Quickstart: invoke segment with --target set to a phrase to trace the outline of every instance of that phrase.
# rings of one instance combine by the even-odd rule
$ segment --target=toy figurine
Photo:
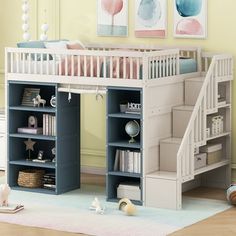
[[[34,104],[34,106],[36,106],[40,107],[40,104],[43,104],[43,108],[45,106],[46,102],[46,100],[41,98],[40,94],[39,96],[38,94],[36,97],[32,99]]]
[[[125,215],[131,216],[135,215],[137,212],[137,210],[134,204],[132,204],[132,202],[127,198],[123,198],[119,201],[118,206],[119,204],[119,210],[121,210],[127,214]]]
[[[0,207],[7,206],[8,206],[8,197],[10,193],[11,190],[8,184],[1,184],[0,187]]]
[[[95,197],[95,198],[92,202],[91,207],[90,205],[90,210],[96,210],[94,211],[98,214],[104,214],[105,209],[106,208],[102,206],[97,197]]]

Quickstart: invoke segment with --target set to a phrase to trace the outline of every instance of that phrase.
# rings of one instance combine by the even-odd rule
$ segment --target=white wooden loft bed
[[[62,50],[18,48],[6,48],[6,71],[7,78],[11,80],[16,76],[18,80],[33,80],[37,81],[42,79],[46,82],[54,82],[62,84],[109,86],[142,87],[154,85],[167,78],[171,79],[188,77],[191,75],[180,75],[180,59],[182,55],[195,61],[195,66],[194,73],[199,73],[201,70],[201,52],[200,48],[196,47],[183,48],[179,49],[173,48],[149,46],[140,47],[120,45],[87,45],[87,50]]]
[[[196,175],[223,166],[229,166],[231,153],[227,151],[227,156],[225,161],[196,173],[194,169],[194,148],[206,144],[206,125],[205,120],[206,114],[217,111],[217,88],[219,82],[233,80],[233,60],[231,55],[221,54],[203,53],[199,47],[180,47],[176,48],[170,47],[146,46],[108,45],[93,45],[87,45],[87,50],[61,50],[39,49],[6,48],[5,55],[6,64],[5,71],[6,81],[13,81],[57,83],[59,91],[65,92],[86,93],[95,92],[99,90],[105,92],[107,86],[142,88],[142,134],[143,138],[142,165],[142,177],[143,183],[142,200],[144,205],[150,206],[180,209],[182,205],[182,184],[194,179]],[[184,80],[191,78],[201,77],[205,77],[203,84],[179,148],[176,154],[177,166],[176,172],[168,173],[160,171],[160,140],[167,138],[172,136],[172,107],[184,104]],[[181,63],[188,61],[195,63],[190,65],[195,69],[181,73]],[[221,186],[226,186],[229,182],[229,173],[228,178]],[[154,192],[149,190],[161,189],[161,194]]]

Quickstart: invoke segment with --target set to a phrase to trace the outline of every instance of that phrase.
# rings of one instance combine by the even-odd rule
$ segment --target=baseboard
[[[106,173],[106,169],[103,167],[99,167],[85,166],[81,166],[81,173],[92,174],[101,175],[105,175]]]

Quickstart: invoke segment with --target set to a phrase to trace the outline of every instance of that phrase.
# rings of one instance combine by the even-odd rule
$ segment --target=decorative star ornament
[[[24,142],[26,146],[26,151],[29,150],[35,151],[34,150],[33,146],[34,146],[36,142],[32,141],[30,138],[26,141],[24,141]]]

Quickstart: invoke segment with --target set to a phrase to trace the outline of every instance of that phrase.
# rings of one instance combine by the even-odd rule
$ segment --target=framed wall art
[[[152,37],[165,38],[167,33],[167,1],[165,0],[136,0],[135,3],[135,36],[138,37]]]
[[[206,38],[207,36],[207,0],[173,0],[174,10],[174,37],[189,38]]]
[[[128,34],[128,0],[97,0],[97,35],[100,36],[127,36]]]

